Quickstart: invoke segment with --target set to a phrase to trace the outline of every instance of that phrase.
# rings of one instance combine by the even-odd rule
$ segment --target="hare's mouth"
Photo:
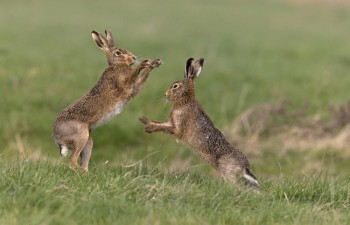
[[[167,91],[165,94],[165,98],[170,101],[172,101],[172,99],[170,93]]]

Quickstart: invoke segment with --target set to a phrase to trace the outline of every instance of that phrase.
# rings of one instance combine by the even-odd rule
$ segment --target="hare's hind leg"
[[[72,149],[73,151],[72,156],[71,154],[70,163],[69,161],[70,168],[79,170],[83,172],[86,172],[83,168],[78,165],[78,162],[77,162],[80,155],[88,141],[89,137],[89,133],[88,129],[84,129],[78,134],[77,134],[72,137],[71,137],[73,144],[74,148]]]
[[[93,141],[90,135],[89,138],[84,147],[81,153],[80,152],[81,162],[81,166],[83,170],[87,172],[88,170],[89,161],[90,159],[93,146]]]
[[[243,170],[239,163],[235,159],[228,155],[229,156],[221,156],[217,161],[217,170],[219,173],[224,179],[224,180],[235,183],[239,180],[237,179],[242,176]]]
[[[53,137],[55,141],[60,147],[60,152],[62,156],[66,156],[68,153],[68,149],[72,150],[72,154],[70,158],[69,166],[73,169],[77,169],[83,171],[83,169],[79,166],[77,162],[78,158],[84,147],[88,141],[89,137],[89,131],[88,124],[75,121],[67,120],[60,120],[55,123],[53,130]]]

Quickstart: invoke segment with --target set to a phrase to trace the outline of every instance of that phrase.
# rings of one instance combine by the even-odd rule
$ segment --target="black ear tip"
[[[200,65],[203,66],[204,64],[204,58],[200,58],[199,61]]]
[[[195,59],[191,57],[191,59],[190,57],[187,61],[187,63],[190,63]]]
[[[96,31],[92,31],[91,34],[93,34],[97,35],[98,33]]]

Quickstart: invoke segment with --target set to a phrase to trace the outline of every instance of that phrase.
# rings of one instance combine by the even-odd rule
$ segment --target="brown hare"
[[[58,145],[62,156],[67,156],[69,148],[72,152],[69,164],[71,168],[87,172],[93,144],[93,142],[90,134],[91,130],[105,123],[113,117],[121,112],[123,108],[131,98],[138,94],[153,68],[159,67],[162,63],[160,59],[152,61],[148,59],[144,60],[134,68],[130,67],[135,63],[136,59],[135,55],[126,50],[115,47],[111,31],[105,30],[106,38],[95,31],[92,32],[92,37],[98,46],[105,52],[108,62],[108,66],[95,86],[86,94],[77,100],[62,111],[54,123],[53,130],[53,138]],[[80,165],[78,165],[78,159],[80,155]]]
[[[198,76],[201,71],[204,61],[203,57],[195,62],[193,58],[189,58],[186,63],[185,75],[184,80],[175,82],[165,93],[166,98],[174,103],[169,114],[169,120],[166,122],[161,122],[150,120],[143,115],[139,119],[142,123],[146,124],[145,131],[149,133],[161,131],[174,135],[179,139],[190,145],[194,149],[207,161],[212,165],[225,180],[231,181],[235,181],[240,178],[251,187],[258,189],[258,183],[256,178],[250,170],[250,165],[245,155],[240,150],[229,144],[224,136],[215,126],[203,109],[195,97],[194,79]]]

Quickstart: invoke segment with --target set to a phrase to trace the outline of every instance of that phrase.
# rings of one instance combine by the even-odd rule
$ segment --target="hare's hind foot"
[[[88,168],[84,168],[80,166],[76,163],[74,163],[70,162],[69,164],[69,168],[75,171],[81,172],[82,173],[86,173],[88,172]]]

